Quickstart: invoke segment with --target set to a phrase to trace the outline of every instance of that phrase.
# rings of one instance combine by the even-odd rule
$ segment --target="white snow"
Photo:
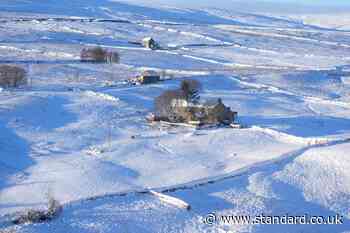
[[[165,203],[183,209],[190,210],[190,205],[187,203],[177,198],[172,197],[167,195],[165,195],[161,193],[153,191],[150,191],[150,193],[158,198]]]
[[[46,1],[0,1],[0,63],[16,64],[26,68],[30,82],[28,86],[17,88],[0,88],[0,232],[14,230],[27,233],[62,232],[181,232],[194,233],[205,232],[270,233],[291,232],[344,233],[350,230],[350,160],[348,155],[350,134],[350,94],[349,75],[350,37],[345,25],[336,27],[325,22],[334,16],[321,15],[318,21],[297,16],[276,17],[214,9],[197,10],[163,7],[151,8],[112,1]],[[166,90],[178,88],[182,79],[196,79],[202,83],[201,99],[219,98],[238,113],[239,128],[222,127],[198,129],[177,124],[150,124],[144,119],[154,108],[154,99]],[[205,225],[202,220],[210,213],[218,215],[299,215],[303,214],[329,216],[344,215],[344,225],[237,225],[218,223],[213,226]],[[16,212],[46,207],[48,191],[64,206],[63,214],[51,222],[15,226],[7,220]],[[122,64],[91,64],[78,62],[81,48],[97,45],[119,52]],[[131,86],[126,81],[145,70],[153,70],[161,73],[166,80],[155,84]],[[153,37],[164,49],[153,51],[145,49],[136,43],[147,37]],[[100,22],[107,19],[124,20],[123,22]],[[17,18],[30,18],[33,20],[13,21]],[[100,21],[84,22],[89,17]],[[308,25],[314,23],[325,28]]]

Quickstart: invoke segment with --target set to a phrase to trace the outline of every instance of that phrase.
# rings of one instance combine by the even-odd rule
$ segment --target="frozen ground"
[[[336,12],[338,13],[333,13],[329,14],[323,13],[305,14],[289,15],[290,18],[295,18],[293,19],[301,20],[306,23],[309,24],[317,25],[317,26],[330,28],[344,30],[349,31],[350,29],[350,18],[349,14],[340,12]]]
[[[326,26],[303,23],[299,20],[219,10],[198,10],[167,8],[154,9],[108,1],[60,1],[60,5],[50,1],[40,2],[11,0],[0,2],[0,63],[17,63],[27,69],[31,85],[21,89],[0,90],[0,229],[24,232],[228,232],[342,233],[350,232],[350,160],[348,156],[350,133],[350,41],[349,32]],[[202,98],[222,98],[224,102],[239,113],[239,122],[247,127],[243,129],[216,128],[200,130],[186,127],[171,127],[147,124],[144,117],[153,110],[153,100],[165,90],[177,88],[183,78],[198,79],[203,85]],[[330,216],[339,214],[345,217],[343,225],[240,225],[219,223],[211,227],[203,223],[203,218],[212,211],[219,215],[299,215],[304,214]],[[32,208],[45,208],[48,193],[65,205],[63,215],[49,223],[15,226],[9,224],[8,218],[20,211]],[[100,45],[121,53],[121,64],[83,64],[78,62],[80,50],[89,45]],[[169,80],[152,85],[142,86],[129,86],[123,81],[145,69],[152,69],[165,72]],[[192,206],[190,212],[164,203],[154,196],[143,192],[151,189],[179,198]],[[147,36],[153,36],[165,49],[160,51],[147,50],[132,43]],[[83,22],[75,18],[118,19],[114,22]]]

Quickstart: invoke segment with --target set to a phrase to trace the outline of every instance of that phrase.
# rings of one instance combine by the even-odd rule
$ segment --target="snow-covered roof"
[[[214,107],[218,104],[220,103],[220,99],[216,98],[214,99],[208,99],[206,100],[202,103],[203,107]]]
[[[142,76],[159,76],[159,75],[156,71],[152,70],[146,70],[142,72]]]
[[[151,37],[147,37],[142,40],[144,41],[147,42],[145,41],[150,41],[154,39]]]

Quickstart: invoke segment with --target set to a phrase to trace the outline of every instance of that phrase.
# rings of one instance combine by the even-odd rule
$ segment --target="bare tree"
[[[155,115],[158,120],[164,120],[172,122],[182,122],[187,121],[193,119],[195,112],[192,112],[193,106],[192,104],[197,104],[200,98],[199,93],[201,86],[200,82],[193,80],[184,80],[181,84],[179,89],[166,91],[161,95],[155,99],[155,108],[156,110]]]
[[[84,48],[81,52],[80,57],[82,61],[91,61],[100,62],[115,63],[119,63],[120,61],[120,56],[118,52],[112,52],[107,50],[100,47],[95,47],[93,48]]]
[[[155,104],[156,114],[160,119],[173,121],[174,122],[180,121],[177,116],[175,107],[172,104],[173,101],[177,99],[185,99],[185,97],[182,91],[178,90],[169,90],[167,91],[166,91],[161,95],[155,99]]]
[[[199,81],[195,80],[184,80],[181,82],[181,86],[180,88],[186,98],[187,101],[193,103],[198,103],[200,99],[199,93],[202,87],[201,83]]]

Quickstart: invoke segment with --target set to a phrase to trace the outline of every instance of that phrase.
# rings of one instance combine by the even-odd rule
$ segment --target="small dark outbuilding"
[[[150,84],[155,83],[160,81],[160,76],[157,72],[153,71],[144,71],[141,75],[137,77],[136,81],[141,84]]]
[[[159,46],[153,38],[149,37],[145,38],[142,41],[143,46],[146,48],[153,50],[155,50],[159,48]]]

